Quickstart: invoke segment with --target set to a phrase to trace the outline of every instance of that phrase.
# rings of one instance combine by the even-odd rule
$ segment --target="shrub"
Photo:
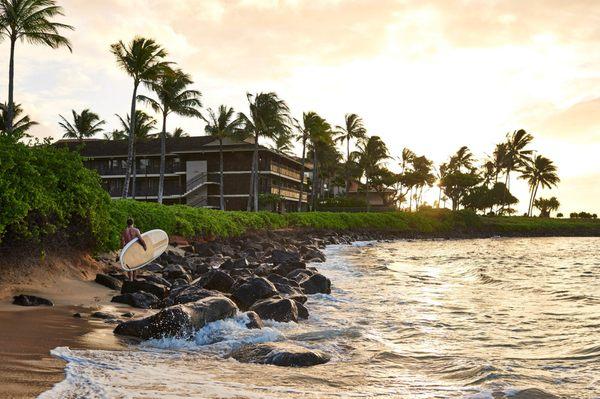
[[[563,218],[564,214],[563,216],[563,213],[558,212],[556,216],[558,217],[556,218]]]

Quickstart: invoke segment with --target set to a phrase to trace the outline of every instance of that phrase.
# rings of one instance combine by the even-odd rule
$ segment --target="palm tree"
[[[114,131],[103,133],[103,139],[106,140],[122,140],[127,139],[128,135],[127,131],[116,129],[112,130]]]
[[[26,41],[30,43],[46,45],[52,48],[66,47],[71,51],[71,44],[68,39],[60,35],[59,30],[64,29],[74,30],[73,26],[51,21],[53,17],[64,15],[62,7],[57,6],[54,0],[0,0],[0,41],[5,38],[10,42],[8,97],[7,110],[5,120],[5,131],[12,136],[14,126],[13,121],[16,115],[14,100],[14,68],[15,48],[17,40]]]
[[[346,175],[345,188],[346,194],[349,190],[350,180],[349,174],[350,152],[350,140],[362,140],[366,138],[366,130],[360,117],[355,114],[345,114],[345,125],[336,127],[337,131],[336,134],[337,136],[335,140],[343,145],[344,141],[346,141],[347,148],[346,169]]]
[[[243,122],[246,133],[254,137],[254,146],[248,203],[247,209],[249,212],[252,208],[257,212],[259,208],[258,201],[258,154],[259,138],[262,137],[273,139],[278,132],[290,130],[290,124],[289,109],[286,103],[278,97],[276,93],[270,92],[268,93],[259,93],[255,95],[247,94],[247,99],[249,103],[249,114],[247,115],[240,113],[239,117]]]
[[[133,89],[130,115],[137,116],[136,105],[137,93],[140,83],[149,84],[157,80],[164,72],[169,67],[169,63],[163,60],[168,54],[164,49],[153,40],[139,37],[136,37],[127,45],[120,41],[111,45],[111,51],[115,56],[118,64],[129,76],[133,78]],[[129,132],[129,137],[128,154],[124,187],[122,197],[126,198],[128,194],[130,178],[131,178],[130,172],[132,165],[134,154],[134,141],[136,133],[135,130],[137,123],[133,123],[132,128]]]
[[[132,132],[135,132],[133,138],[134,143],[140,140],[144,140],[148,138],[151,131],[155,128],[156,122],[153,118],[141,110],[137,110],[133,125],[129,114],[127,116],[125,121],[121,116],[117,115],[124,132],[127,132],[127,138],[132,142]],[[136,194],[135,195],[137,168],[135,148],[134,146],[134,151],[132,155],[132,163],[126,166],[126,174],[131,172],[133,176],[132,181],[132,198],[135,198]]]
[[[317,195],[317,190],[319,186],[319,179],[320,165],[321,161],[319,157],[319,153],[327,152],[328,147],[334,147],[335,145],[332,137],[333,133],[331,126],[326,120],[314,112],[303,113],[304,130],[306,133],[306,138],[313,154],[312,188],[311,201],[313,211],[316,207]]]
[[[526,164],[520,178],[527,180],[529,184],[531,193],[528,210],[528,216],[531,216],[536,195],[538,188],[540,185],[544,188],[550,188],[557,185],[560,181],[557,172],[557,168],[551,160],[541,155],[537,155],[532,162]]]
[[[220,105],[217,112],[212,109],[208,108],[208,118],[203,118],[206,122],[205,131],[208,135],[217,138],[219,143],[220,188],[220,209],[225,211],[224,190],[224,176],[223,153],[223,140],[227,138],[232,138],[238,135],[242,127],[242,121],[236,116],[233,108],[224,105]]]
[[[529,161],[532,151],[524,149],[533,140],[533,136],[528,133],[525,130],[521,129],[507,136],[505,159],[506,179],[505,184],[508,190],[510,187],[510,172],[515,170],[524,165]]]
[[[186,132],[180,127],[179,127],[175,129],[174,129],[172,133],[167,133],[168,138],[169,137],[176,138],[189,137],[189,134]]]
[[[89,138],[102,131],[101,126],[106,122],[100,119],[98,115],[92,112],[88,109],[84,109],[79,115],[75,110],[72,110],[73,123],[71,123],[61,115],[59,115],[62,120],[59,124],[65,132],[63,136],[65,138],[72,138],[81,141],[86,138]]]
[[[560,204],[556,197],[552,197],[548,199],[540,198],[534,201],[532,207],[537,207],[540,211],[540,217],[550,217],[551,211],[559,210]]]
[[[472,153],[467,146],[462,146],[456,153],[456,154],[451,157],[448,166],[450,170],[461,172],[460,171],[464,168],[468,170],[473,170],[473,164],[474,158]]]
[[[369,179],[381,166],[382,162],[389,158],[389,152],[386,145],[379,136],[373,136],[358,143],[358,150],[354,153],[365,175],[365,197],[368,212],[370,210],[369,197],[368,199],[369,189]]]
[[[33,126],[38,125],[38,122],[32,121],[28,115],[25,115],[20,118],[23,111],[20,104],[15,104],[14,109],[13,120],[17,120],[12,124],[12,133],[10,133],[6,130],[8,114],[8,104],[0,104],[0,136],[9,137],[15,141],[25,138],[32,137],[26,132]]]
[[[186,88],[193,83],[190,76],[179,69],[175,70],[168,68],[154,81],[148,83],[148,87],[156,94],[158,100],[142,95],[137,96],[138,100],[142,101],[150,105],[155,112],[161,114],[162,118],[162,131],[160,135],[161,150],[158,195],[158,203],[162,203],[163,199],[166,149],[166,143],[167,129],[166,131],[167,118],[170,114],[174,114],[191,117],[202,117],[198,109],[201,105],[199,98],[201,94],[198,90],[191,90]]]

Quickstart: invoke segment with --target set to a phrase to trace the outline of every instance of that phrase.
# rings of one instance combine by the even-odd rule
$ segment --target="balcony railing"
[[[283,196],[287,198],[295,199],[296,200],[300,198],[300,191],[298,190],[286,187],[278,186],[271,186],[271,193],[274,194]],[[303,194],[303,199],[306,199],[306,193]]]
[[[272,162],[270,166],[271,173],[272,172],[273,172],[283,176],[288,177],[295,180],[300,181],[301,175],[301,173],[288,167]]]
[[[96,166],[92,165],[89,167],[96,170],[101,176],[120,175],[126,175],[126,167],[120,167]],[[142,167],[138,166],[136,173],[137,175],[156,174],[156,175],[160,174],[160,166],[154,166]],[[179,166],[175,165],[165,165],[165,173],[168,174],[183,172]]]

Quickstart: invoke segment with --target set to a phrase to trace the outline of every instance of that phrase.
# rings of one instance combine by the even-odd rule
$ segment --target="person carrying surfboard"
[[[121,243],[123,247],[128,243],[138,237],[138,241],[146,252],[147,248],[146,244],[142,237],[140,230],[134,227],[134,222],[132,218],[127,218],[127,227],[123,231],[121,235]],[[130,281],[133,281],[135,278],[135,271],[127,272],[127,274]]]

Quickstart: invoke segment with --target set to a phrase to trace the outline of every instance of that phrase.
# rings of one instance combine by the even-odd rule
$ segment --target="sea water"
[[[66,361],[66,379],[39,397],[44,398],[367,398],[397,397],[402,398],[600,398],[600,238],[496,238],[467,240],[429,240],[359,243],[349,246],[331,246],[326,249],[327,262],[314,265],[333,281],[332,295],[311,295],[307,304],[311,313],[310,318],[297,324],[268,322],[263,330],[247,330],[243,316],[211,323],[196,333],[193,340],[164,339],[147,341],[120,351],[53,349],[52,354]],[[329,363],[309,368],[292,368],[240,363],[228,357],[232,350],[246,344],[284,340],[326,352],[333,358]]]

